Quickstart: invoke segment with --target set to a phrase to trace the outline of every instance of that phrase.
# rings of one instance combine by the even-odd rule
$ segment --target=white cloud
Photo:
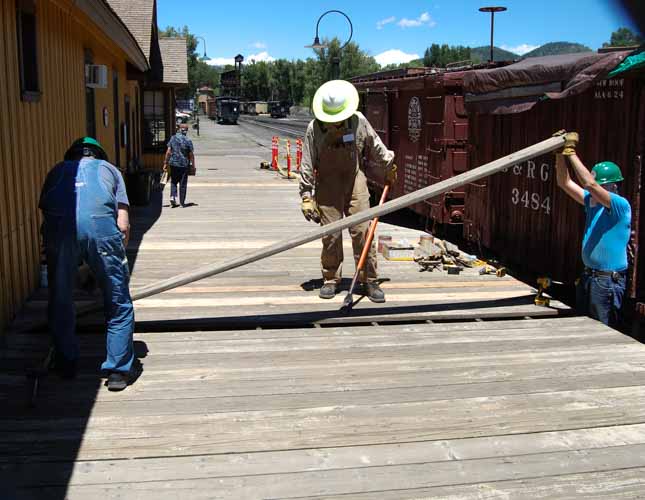
[[[379,65],[384,66],[391,64],[397,64],[410,62],[412,60],[420,58],[419,54],[406,53],[398,49],[390,49],[375,56],[375,59]]]
[[[425,26],[432,27],[436,26],[436,22],[432,18],[428,12],[423,12],[418,18],[414,19],[403,18],[396,24],[403,28],[416,27]]]
[[[259,62],[263,61],[268,62],[275,61],[275,58],[269,55],[268,51],[263,51],[257,54],[248,55],[245,59],[250,62],[252,61]]]
[[[213,66],[217,66],[234,65],[234,57],[215,57],[217,58],[212,58],[205,61],[208,64]]]
[[[395,16],[391,16],[377,22],[376,25],[378,30],[380,30],[386,25],[392,23],[397,20]]]
[[[539,47],[539,45],[521,44],[516,46],[501,45],[500,49],[501,48],[519,55],[523,55]]]
[[[245,62],[249,63],[253,61],[258,62],[263,61],[268,62],[275,61],[275,58],[269,55],[268,51],[263,51],[256,54],[252,54],[245,56]],[[205,62],[210,65],[216,66],[235,65],[234,57],[216,57],[210,59]]]
[[[267,47],[266,43],[257,41],[259,42],[254,42],[251,46],[257,49],[266,49]]]

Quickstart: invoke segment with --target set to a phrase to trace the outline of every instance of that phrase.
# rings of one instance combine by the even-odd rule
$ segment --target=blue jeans
[[[625,272],[615,273],[614,277],[606,275],[600,275],[586,272],[581,276],[576,289],[576,302],[577,310],[581,313],[598,320],[611,327],[618,328],[622,322],[622,306],[626,284],[626,277]]]
[[[188,173],[189,167],[181,167],[171,166],[171,180],[170,199],[176,201],[177,197],[177,184],[179,184],[179,200],[181,205],[185,205],[187,191]]]
[[[92,270],[103,293],[105,318],[107,329],[107,352],[106,359],[100,368],[108,371],[129,372],[134,360],[133,335],[134,329],[134,311],[129,291],[129,269],[122,237],[118,230],[114,221],[110,221],[116,230],[106,236],[94,237],[87,234],[77,234],[65,226],[65,221],[57,217],[47,217],[45,225],[45,235],[48,271],[49,291],[48,315],[52,334],[57,353],[67,360],[72,361],[79,359],[79,342],[75,333],[76,319],[73,291],[79,262],[84,259]],[[103,223],[109,223],[105,220],[95,219]]]

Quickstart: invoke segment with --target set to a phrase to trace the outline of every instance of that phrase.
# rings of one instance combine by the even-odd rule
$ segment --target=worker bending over
[[[626,272],[628,267],[627,248],[630,236],[631,210],[629,202],[618,194],[623,177],[619,167],[614,162],[606,161],[595,164],[590,173],[576,153],[578,134],[570,133],[566,135],[565,147],[556,157],[557,183],[570,197],[583,206],[586,214],[585,228],[582,246],[582,259],[585,267],[577,287],[577,307],[580,312],[613,327],[618,327],[622,322],[622,305],[626,282]],[[580,184],[575,183],[570,177],[565,158],[568,160]]]
[[[312,105],[315,118],[309,123],[304,142],[300,184],[301,208],[306,219],[326,225],[369,208],[370,206],[364,158],[368,158],[372,165],[386,170],[386,182],[393,183],[396,178],[396,166],[393,162],[394,153],[387,149],[365,117],[358,110],[359,98],[357,90],[351,83],[339,79],[323,84],[315,93]],[[324,282],[319,294],[321,298],[328,299],[333,298],[341,281],[343,256],[342,233],[338,232],[322,238],[321,268]],[[369,299],[374,302],[385,302],[385,297],[377,281],[377,261],[375,247],[372,243],[360,280]],[[366,240],[369,222],[364,222],[349,229],[352,240],[354,258],[357,263]]]
[[[43,187],[39,204],[44,216],[43,234],[47,258],[49,291],[48,318],[55,349],[55,369],[65,378],[75,377],[79,355],[79,343],[75,333],[76,316],[73,295],[75,279],[80,261],[85,260],[93,272],[103,293],[105,318],[107,327],[107,356],[100,369],[108,372],[108,390],[122,390],[127,386],[129,373],[134,359],[133,341],[134,315],[129,289],[129,269],[125,249],[129,235],[129,204],[122,177],[119,171],[107,161],[107,156],[101,145],[94,138],[86,137],[74,142],[65,155],[65,161],[56,165],[48,174]]]

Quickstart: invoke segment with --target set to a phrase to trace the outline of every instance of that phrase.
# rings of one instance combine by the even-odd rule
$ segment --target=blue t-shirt
[[[621,271],[627,269],[628,265],[627,258],[627,247],[631,233],[631,208],[629,203],[625,198],[610,192],[611,204],[609,209],[598,203],[592,206],[592,198],[589,192],[584,191],[584,203],[586,216],[585,231],[582,246],[582,259],[585,266],[592,269],[604,271]]]
[[[189,161],[188,157],[189,153],[193,152],[193,146],[192,141],[182,134],[178,133],[172,137],[168,143],[168,146],[171,150],[169,161],[170,166],[179,167],[189,167]]]

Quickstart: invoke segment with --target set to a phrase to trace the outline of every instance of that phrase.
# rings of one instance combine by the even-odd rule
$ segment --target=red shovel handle
[[[360,258],[357,265],[356,274],[360,273],[364,265],[372,243],[374,236],[379,217],[375,217],[371,222],[366,239]],[[385,184],[379,203],[379,205],[383,205],[386,201],[389,190],[389,184]]]

